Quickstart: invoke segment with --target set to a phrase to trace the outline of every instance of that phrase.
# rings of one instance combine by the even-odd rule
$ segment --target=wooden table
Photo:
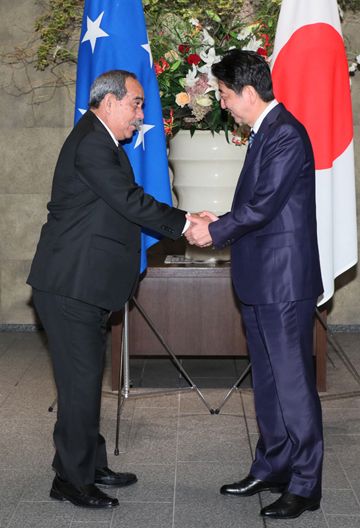
[[[136,298],[176,356],[182,357],[187,356],[247,356],[247,348],[238,305],[231,283],[229,263],[205,264],[164,264],[164,254],[149,256],[146,275],[140,282]],[[168,355],[136,308],[131,307],[129,318],[129,350],[131,356],[151,356]],[[317,386],[319,391],[326,391],[326,333],[317,319],[315,323],[314,351],[316,363]],[[112,315],[112,389],[117,390],[122,323],[122,312],[117,312]]]

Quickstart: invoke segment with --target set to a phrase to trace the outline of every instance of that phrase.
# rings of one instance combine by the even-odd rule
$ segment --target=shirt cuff
[[[191,222],[187,219],[186,218],[186,222],[182,231],[182,236],[185,233],[190,226]]]

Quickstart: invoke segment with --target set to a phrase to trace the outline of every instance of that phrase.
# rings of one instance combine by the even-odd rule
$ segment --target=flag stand
[[[330,344],[337,355],[354,379],[360,386],[360,375],[356,368],[348,357],[339,343],[338,343],[321,314],[320,310],[316,308],[315,315],[325,330],[327,340]],[[214,414],[219,414],[222,408],[235,390],[237,390],[239,386],[251,369],[251,361],[225,397],[220,406],[214,410]],[[321,401],[327,401],[335,399],[342,399],[360,396],[360,390],[331,395],[321,395]]]
[[[316,308],[316,316],[325,330],[328,342],[330,343],[333,349],[339,358],[358,384],[360,385],[360,376],[356,368],[348,357],[339,343],[338,343],[333,334],[330,330],[326,322],[322,316],[318,308]],[[326,399],[330,399],[332,395],[329,395]],[[353,394],[352,392],[348,394]]]
[[[122,329],[119,374],[116,425],[116,434],[114,455],[119,455],[119,441],[120,419],[121,412],[126,400],[132,397],[150,397],[156,395],[162,395],[174,392],[195,391],[206,407],[211,414],[217,414],[215,409],[211,408],[201,391],[195,384],[178,359],[172,351],[148,315],[136,299],[133,297],[131,301],[140,313],[160,343],[169,355],[174,365],[181,373],[189,385],[188,387],[150,391],[144,392],[138,392],[130,391],[129,358],[129,302],[125,303]]]

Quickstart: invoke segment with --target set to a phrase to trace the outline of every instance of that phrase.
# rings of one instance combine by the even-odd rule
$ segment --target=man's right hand
[[[189,229],[186,231],[185,235],[189,243],[201,247],[206,247],[212,245],[212,239],[208,227],[211,222],[218,220],[218,217],[214,214],[208,211],[204,211],[193,215],[186,215],[187,219],[191,222]]]

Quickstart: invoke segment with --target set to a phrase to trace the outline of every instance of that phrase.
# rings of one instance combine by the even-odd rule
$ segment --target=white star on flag
[[[87,16],[87,30],[81,42],[82,43],[87,42],[85,41],[90,41],[91,46],[92,50],[92,53],[94,53],[97,38],[106,37],[110,36],[106,32],[101,29],[100,26],[104,14],[104,10],[98,17],[94,22]]]
[[[79,112],[83,115],[85,114],[87,110],[82,108],[78,108]]]
[[[151,69],[153,65],[153,61],[151,49],[148,41],[146,44],[141,45],[142,48],[146,50],[149,54],[150,66]]]
[[[145,143],[144,145],[145,134],[150,130],[156,126],[154,125],[143,124],[140,129],[137,137],[136,142],[134,146],[134,151],[141,143],[144,151],[145,149]]]

